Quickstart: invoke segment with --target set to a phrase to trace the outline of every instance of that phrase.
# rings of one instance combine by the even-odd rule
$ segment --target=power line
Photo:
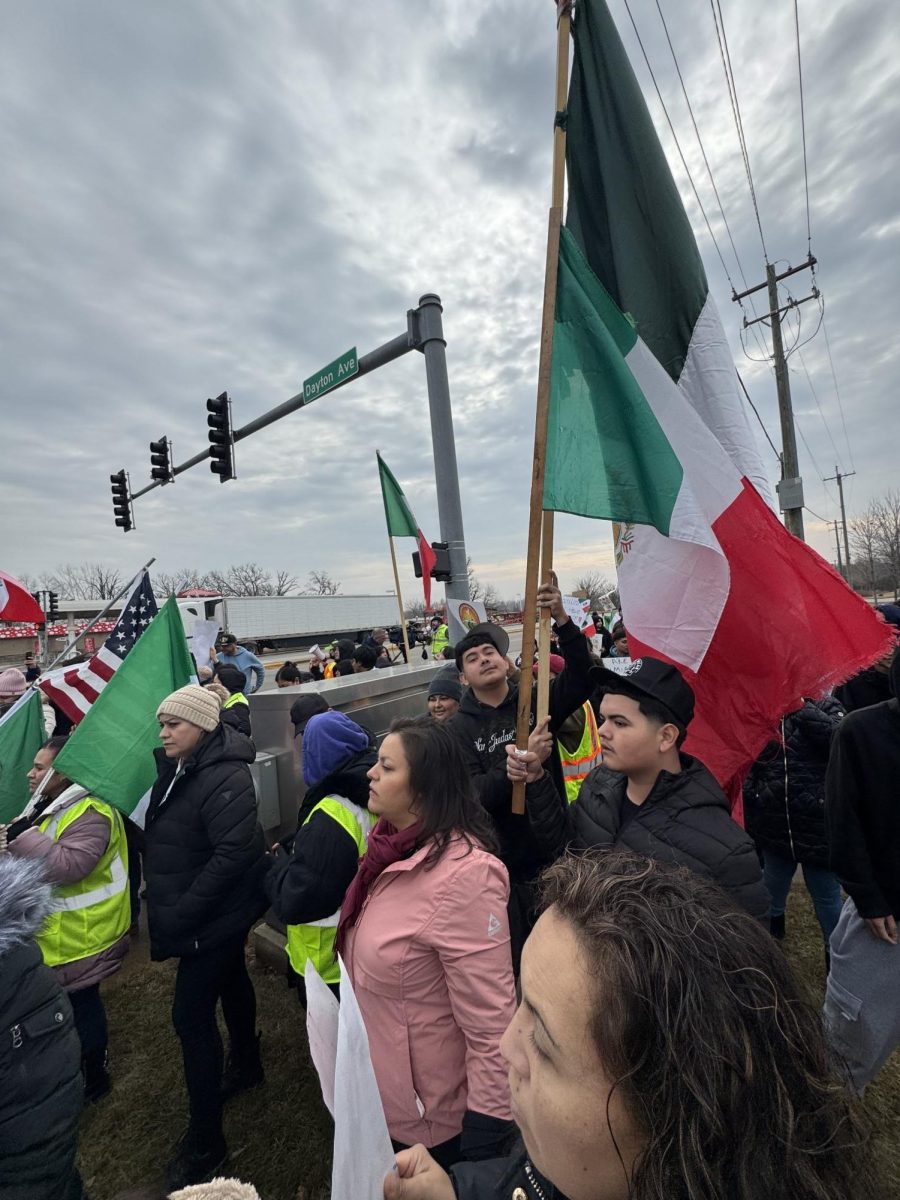
[[[690,117],[710,183],[724,224],[744,288],[748,288],[746,277],[741,263],[733,236],[705,149],[694,112],[671,38],[666,20],[659,0],[656,0],[656,5]],[[757,342],[763,355],[763,359],[757,359],[748,353],[742,341],[745,354],[753,361],[769,361],[758,330],[754,327],[754,332]],[[754,318],[758,317],[754,302],[751,297],[749,301]]]
[[[808,455],[812,463],[817,476],[822,480],[825,493],[831,504],[837,508],[837,500],[828,487],[827,482],[814,456],[800,424],[795,415],[794,418],[795,426]]]
[[[777,461],[781,462],[781,456],[766,427],[759,413],[739,372],[736,370],[737,377],[744,394],[762,429],[765,436],[775,455]]]
[[[732,290],[736,290],[701,199],[671,119],[664,101],[642,40],[629,5],[628,0],[624,0],[627,12],[658,98],[695,197],[714,246]]]
[[[818,396],[807,367],[802,355],[798,349],[798,356],[804,371],[810,391],[812,394],[824,426],[828,435],[837,460],[840,460],[840,454],[821,406]]]
[[[752,202],[755,214],[765,262],[769,263],[769,258],[766,248],[752,175],[741,115],[731,63],[720,0],[710,0],[721,57],[743,160]]]
[[[848,435],[843,405],[833,361],[824,313],[824,301],[823,303],[822,327],[824,335],[826,350],[839,408],[840,415],[851,468],[855,470],[855,465]]]
[[[811,256],[811,231],[806,136],[802,69],[799,24],[798,0],[794,0],[794,8],[796,39],[801,123],[805,195],[808,239],[808,252]]]
[[[805,510],[815,517],[818,520],[826,524],[832,524],[827,519],[821,516],[813,510],[807,505],[804,505]]]

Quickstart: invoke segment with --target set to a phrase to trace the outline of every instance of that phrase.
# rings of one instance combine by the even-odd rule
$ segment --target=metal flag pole
[[[109,611],[124,595],[132,590],[141,576],[145,573],[156,560],[153,556],[129,581],[84,628],[78,632],[57,656],[41,673],[46,674],[56,666],[77,644],[80,639],[98,624]],[[33,681],[30,686],[35,689],[38,681]]]
[[[571,0],[562,0],[558,5],[556,88],[556,112],[553,155],[552,195],[549,221],[538,379],[525,589],[521,670],[518,698],[516,745],[521,750],[527,749],[530,719],[531,695],[530,678],[534,659],[533,632],[537,617],[537,592],[539,563],[545,582],[552,582],[553,512],[542,512],[544,484],[557,276],[564,193],[566,140],[564,114],[567,99]],[[539,720],[547,712],[549,691],[549,649],[550,615],[542,609],[541,615],[537,715]],[[525,784],[520,782],[513,785],[512,812],[522,815],[525,807]]]

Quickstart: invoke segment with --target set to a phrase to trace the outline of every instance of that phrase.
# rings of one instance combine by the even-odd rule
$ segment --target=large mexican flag
[[[772,735],[782,714],[797,707],[801,696],[819,696],[883,653],[890,637],[872,611],[813,550],[788,534],[764,499],[769,487],[738,387],[734,365],[688,221],[614,23],[601,0],[579,0],[574,25],[575,53],[567,123],[568,210],[560,248],[544,507],[617,522],[616,555],[622,607],[632,655],[651,654],[678,664],[697,693],[697,714],[687,745],[724,782],[750,763]]]

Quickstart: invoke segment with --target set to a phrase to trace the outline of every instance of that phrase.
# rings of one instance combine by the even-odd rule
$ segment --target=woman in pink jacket
[[[336,945],[349,971],[367,1029],[374,1068],[395,1149],[422,1142],[442,1164],[499,1154],[512,1131],[508,1078],[498,1043],[516,1008],[507,918],[508,878],[505,867],[492,853],[496,844],[487,817],[475,797],[459,748],[445,725],[426,718],[396,721],[381,747],[376,765],[370,770],[369,810],[380,818],[369,838],[367,851],[343,904]]]

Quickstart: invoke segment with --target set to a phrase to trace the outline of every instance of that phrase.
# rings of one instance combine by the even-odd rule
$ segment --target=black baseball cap
[[[657,659],[645,656],[635,659],[620,672],[603,667],[593,669],[592,674],[597,680],[599,688],[605,692],[616,692],[623,683],[657,701],[669,710],[678,725],[687,728],[694,716],[694,692],[676,667]]]
[[[313,716],[329,711],[330,706],[319,693],[310,693],[299,696],[291,706],[290,716],[295,728],[295,736],[303,732],[308,722]]]

